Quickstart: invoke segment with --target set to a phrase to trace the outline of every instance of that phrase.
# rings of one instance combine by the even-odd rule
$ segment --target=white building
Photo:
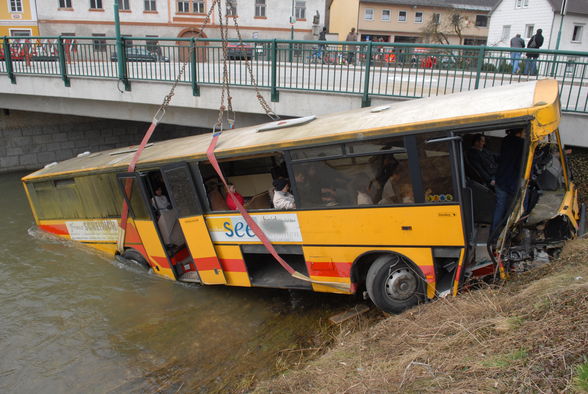
[[[323,26],[326,7],[326,0],[236,0],[221,0],[223,15],[229,8],[232,15],[237,17],[243,39],[260,38],[290,39],[292,35],[297,39],[313,39],[313,17],[319,12],[319,23],[315,26]],[[139,37],[191,37],[200,35],[200,29],[211,4],[211,0],[119,0],[120,8],[121,33],[126,36]],[[71,35],[88,37],[95,36],[113,37],[115,33],[113,0],[37,0],[40,34],[44,36]],[[210,22],[204,30],[202,37],[220,38],[218,12],[216,8],[212,13]],[[231,28],[229,33],[231,38],[236,38],[235,29]],[[227,7],[227,1],[232,3],[233,7]],[[233,20],[229,18],[229,23],[233,27]]]
[[[537,29],[543,29],[544,43],[541,49],[556,49],[556,43],[562,17],[560,13],[563,0],[502,0],[495,7],[491,13],[488,37],[488,46],[495,46],[506,47],[510,46],[510,39],[520,33],[526,44]],[[588,0],[567,0],[566,9],[563,21],[559,46],[559,50],[588,51],[588,35],[586,31],[588,23]]]

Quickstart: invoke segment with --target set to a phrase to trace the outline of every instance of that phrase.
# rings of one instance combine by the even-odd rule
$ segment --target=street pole
[[[130,91],[130,85],[126,74],[125,59],[125,54],[123,51],[123,43],[121,34],[120,30],[119,7],[119,0],[114,0],[114,21],[115,25],[116,45],[117,58],[119,79],[124,85],[126,91]]]
[[[295,16],[295,0],[292,0],[291,17],[290,16],[291,31],[289,49],[289,62],[292,63],[293,59],[293,46],[292,42],[294,39],[294,24],[296,19]]]
[[[560,12],[560,24],[557,37],[556,42],[555,50],[559,50],[559,47],[560,43],[563,24],[564,17],[566,12],[567,0],[563,0]],[[554,55],[554,60],[552,65],[551,76],[554,76],[556,72],[556,60],[557,55]]]

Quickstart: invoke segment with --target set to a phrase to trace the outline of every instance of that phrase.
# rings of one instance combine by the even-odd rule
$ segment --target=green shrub
[[[484,63],[482,66],[482,71],[489,72],[496,72],[497,69],[495,65],[491,63]]]
[[[574,379],[574,384],[576,388],[580,391],[588,392],[588,361],[581,364],[576,367],[576,373]]]

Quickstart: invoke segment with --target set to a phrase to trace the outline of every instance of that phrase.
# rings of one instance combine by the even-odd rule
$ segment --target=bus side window
[[[437,134],[424,134],[417,137],[417,146],[422,179],[425,196],[425,202],[430,203],[438,203],[454,201],[457,197],[453,188],[451,163],[449,142],[438,142],[431,144],[424,143],[429,139],[440,136]]]

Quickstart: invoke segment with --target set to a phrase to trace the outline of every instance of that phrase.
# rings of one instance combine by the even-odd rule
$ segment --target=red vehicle
[[[251,44],[243,43],[231,43],[227,45],[227,56],[229,60],[252,60],[255,47]]]

